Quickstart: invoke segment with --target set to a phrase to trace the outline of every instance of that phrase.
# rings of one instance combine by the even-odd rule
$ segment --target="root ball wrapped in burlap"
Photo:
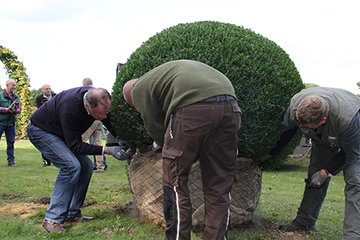
[[[165,226],[163,210],[162,162],[162,158],[161,153],[155,153],[151,151],[144,154],[138,154],[133,158],[129,167],[129,181],[135,204],[139,211],[141,216],[152,221],[157,224]],[[261,170],[256,166],[251,165],[252,159],[238,158],[236,178],[232,188],[231,197],[232,198],[230,208],[231,213],[230,222],[230,227],[235,227],[247,223],[251,220],[259,201],[261,186]],[[192,224],[193,228],[203,228],[205,215],[204,198],[202,188],[202,182],[201,175],[200,164],[197,160],[193,165],[190,172],[188,184],[190,192],[190,196],[192,205]]]

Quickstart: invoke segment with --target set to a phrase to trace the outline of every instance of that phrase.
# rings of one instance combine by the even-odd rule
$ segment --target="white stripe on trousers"
[[[227,233],[229,227],[230,219],[230,205],[228,208],[228,213],[227,222],[225,230],[225,234],[226,232]],[[229,199],[231,203],[231,194],[229,191]],[[226,234],[224,236],[224,240],[228,240],[228,237],[227,239]]]
[[[177,217],[177,229],[176,240],[180,239],[179,238],[180,224],[180,216],[179,203],[178,194],[176,190],[176,186],[174,186],[174,191],[176,200],[174,201],[176,201]]]

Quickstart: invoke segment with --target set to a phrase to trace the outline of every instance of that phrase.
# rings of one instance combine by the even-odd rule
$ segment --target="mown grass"
[[[132,198],[128,183],[126,171],[127,167],[125,162],[118,161],[111,156],[107,156],[108,168],[105,173],[94,173],[89,188],[84,207],[82,209],[83,215],[96,217],[95,220],[85,223],[65,226],[68,232],[60,234],[48,234],[41,231],[41,225],[47,205],[41,205],[37,207],[31,216],[25,217],[29,210],[20,210],[10,213],[7,209],[0,212],[0,239],[149,239],[164,239],[164,232],[163,228],[138,217],[135,211],[124,204]],[[254,215],[254,221],[246,226],[229,230],[229,239],[342,239],[342,228],[344,204],[344,196],[343,192],[344,184],[342,174],[332,178],[326,199],[322,208],[317,224],[317,231],[313,233],[286,234],[278,230],[279,224],[293,220],[302,197],[308,161],[289,159],[280,170],[263,172],[261,196],[258,208]],[[16,141],[15,146],[15,161],[19,168],[13,168],[7,167],[6,154],[6,142],[3,137],[0,141],[0,197],[0,206],[10,206],[14,209],[25,204],[38,204],[50,197],[51,193],[58,171],[54,166],[48,167],[43,167],[40,153],[27,141]],[[202,232],[192,234],[192,239],[202,239]]]

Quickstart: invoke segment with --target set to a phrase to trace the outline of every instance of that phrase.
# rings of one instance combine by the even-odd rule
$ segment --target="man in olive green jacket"
[[[139,111],[144,122],[146,129],[155,142],[162,146],[163,164],[164,208],[165,218],[167,225],[165,232],[166,240],[185,239],[190,239],[191,221],[192,210],[187,182],[189,173],[192,163],[199,159],[202,173],[205,204],[205,222],[204,239],[227,239],[227,232],[230,214],[230,192],[235,176],[237,144],[237,133],[240,127],[241,113],[237,103],[233,86],[227,77],[208,65],[199,62],[188,60],[179,60],[166,63],[155,68],[138,79],[131,80],[124,85],[124,99]]]

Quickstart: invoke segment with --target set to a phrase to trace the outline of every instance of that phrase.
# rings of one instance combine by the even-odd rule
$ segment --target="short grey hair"
[[[93,85],[93,81],[89,78],[84,78],[82,82],[82,83],[84,86],[87,85]]]
[[[9,79],[6,81],[6,85],[7,85],[12,81],[16,82],[15,83],[17,82],[13,79]]]
[[[111,107],[111,96],[109,92],[106,89],[102,88],[91,88],[86,94],[85,99],[85,104],[86,102],[89,107],[91,109],[92,109],[98,106],[98,104],[100,104],[106,107]],[[110,105],[109,103],[110,101]]]

